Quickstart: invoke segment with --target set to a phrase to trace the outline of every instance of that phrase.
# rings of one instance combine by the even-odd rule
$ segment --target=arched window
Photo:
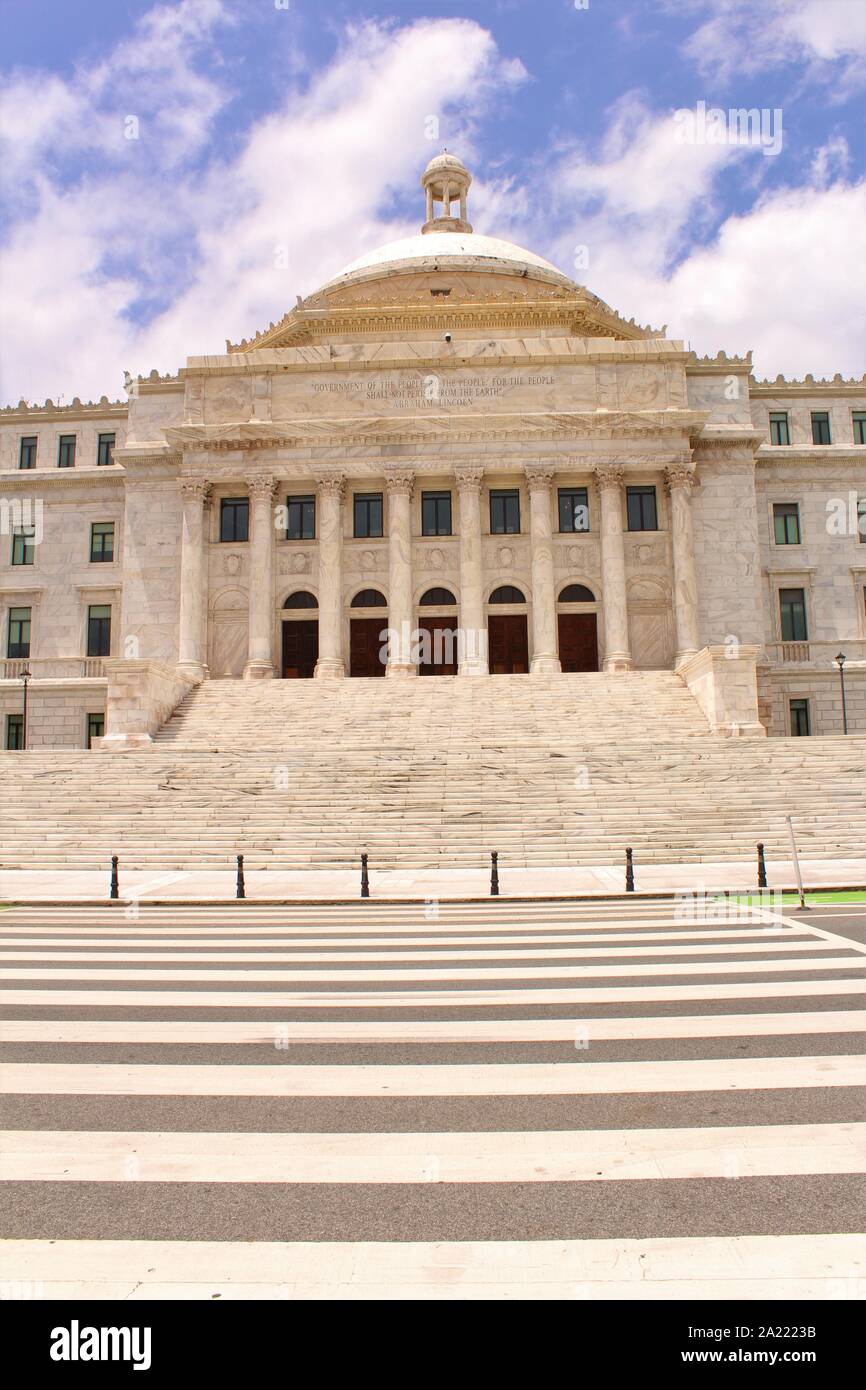
[[[300,609],[304,608],[309,609],[318,607],[318,602],[315,596],[309,591],[296,591],[287,597],[283,605],[284,609]]]
[[[516,587],[512,585],[505,585],[499,587],[492,592],[488,601],[491,604],[522,604],[526,602],[524,594]]]
[[[355,608],[368,607],[387,607],[387,602],[382,592],[369,588],[360,591],[355,595],[351,601],[351,607]]]
[[[559,602],[569,603],[574,602],[594,602],[595,598],[594,594],[588,587],[578,584],[571,584],[562,589],[559,595]]]
[[[421,606],[456,606],[457,601],[453,593],[444,587],[435,587],[426,591],[419,600]]]

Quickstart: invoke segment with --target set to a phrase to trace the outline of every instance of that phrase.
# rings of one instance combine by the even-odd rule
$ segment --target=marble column
[[[179,624],[179,651],[178,670],[198,681],[207,675],[206,654],[205,536],[205,507],[210,491],[210,481],[197,478],[183,478],[180,483],[183,510],[181,546]]]
[[[318,500],[317,512],[318,532],[319,597],[319,654],[314,673],[315,678],[340,677],[345,675],[342,647],[342,545],[343,532],[342,505],[346,477],[339,473],[317,476]]]
[[[594,471],[600,497],[601,527],[601,552],[605,650],[603,664],[603,671],[627,671],[633,669],[629,640],[622,511],[623,499],[623,468],[614,464],[598,464]]]
[[[386,677],[411,677],[417,675],[417,667],[412,658],[412,633],[414,629],[413,613],[411,507],[414,474],[412,470],[396,470],[385,476],[388,496],[389,582],[389,627],[391,634],[386,671]]]
[[[255,476],[247,479],[250,497],[250,559],[248,659],[243,672],[244,680],[273,678],[275,670],[273,657],[275,589],[274,584],[275,554],[275,532],[273,507],[275,480],[272,476]]]
[[[694,480],[694,471],[691,465],[685,463],[667,468],[665,474],[670,500],[674,588],[674,605],[677,646],[675,665],[680,666],[700,649],[691,492]]]
[[[530,670],[531,674],[547,674],[561,672],[561,665],[558,654],[556,607],[551,510],[551,490],[555,469],[551,464],[525,464],[530,500],[530,527],[532,594],[532,617],[533,637]]]
[[[483,481],[483,468],[466,466],[454,469],[459,502],[459,547],[460,587],[459,602],[460,624],[458,636],[459,663],[458,674],[462,676],[488,675],[487,632],[484,616],[482,559],[481,492]]]

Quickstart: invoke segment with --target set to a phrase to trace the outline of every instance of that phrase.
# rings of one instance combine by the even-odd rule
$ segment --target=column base
[[[385,672],[386,678],[410,679],[418,676],[418,667],[414,662],[407,663],[387,663]]]
[[[208,668],[204,663],[193,661],[179,661],[176,666],[177,673],[184,676],[197,684],[207,678],[208,674]]]
[[[562,668],[561,663],[558,657],[549,655],[540,655],[537,657],[532,658],[530,665],[530,674],[556,674],[561,673]]]
[[[345,667],[343,661],[339,659],[319,657],[314,670],[314,679],[341,678],[345,677]]]
[[[109,753],[138,752],[152,748],[154,741],[153,737],[147,733],[128,733],[126,734],[111,734],[93,739],[91,747],[93,751]]]
[[[615,653],[610,656],[605,656],[602,666],[602,672],[629,672],[634,670],[634,663],[632,658],[626,653]]]
[[[468,658],[459,664],[458,671],[458,675],[462,677],[468,677],[489,676],[489,669],[487,661],[482,658],[474,657],[476,658]]]
[[[247,662],[243,671],[243,679],[250,681],[273,679],[275,675],[275,668],[273,663],[264,659],[254,659]]]

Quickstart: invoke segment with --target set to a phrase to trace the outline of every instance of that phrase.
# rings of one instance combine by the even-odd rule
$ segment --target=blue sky
[[[0,93],[3,194],[0,259],[1,401],[120,394],[123,372],[175,371],[187,354],[223,351],[225,341],[254,333],[371,247],[417,230],[424,215],[418,177],[429,157],[447,144],[474,172],[469,211],[476,230],[513,239],[547,256],[622,312],[707,352],[753,350],[758,375],[861,375],[866,366],[863,299],[866,228],[866,0],[503,0],[367,5],[350,0],[135,0],[0,0],[4,38]],[[781,147],[771,155],[729,133],[719,143],[683,142],[680,112],[707,108],[759,108],[781,133]]]

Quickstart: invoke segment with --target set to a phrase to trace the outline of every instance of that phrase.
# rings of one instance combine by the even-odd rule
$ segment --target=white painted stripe
[[[439,946],[538,945],[583,945],[587,943],[613,943],[682,942],[683,937],[695,938],[697,942],[718,940],[729,941],[759,935],[762,940],[789,941],[793,933],[788,929],[758,925],[743,929],[738,928],[705,930],[700,928],[664,931],[584,933],[566,929],[526,934],[481,933],[393,936],[389,934],[339,935],[281,933],[277,936],[256,937],[232,932],[223,937],[143,936],[131,931],[89,937],[13,936],[0,937],[0,947],[83,948],[93,950],[141,948],[203,950],[210,948],[221,952],[253,947],[276,950],[295,947],[305,950],[344,947],[348,949]],[[0,955],[9,957],[5,948]],[[812,939],[813,947],[820,944]]]
[[[420,1133],[216,1133],[124,1131],[8,1131],[0,1134],[0,1181],[396,1184],[534,1182],[591,1182],[858,1173],[866,1164],[866,1123],[707,1128],[580,1131]]]
[[[677,962],[601,965],[501,967],[448,967],[440,969],[294,970],[140,969],[40,967],[11,967],[0,970],[0,978],[11,981],[22,980],[118,981],[198,983],[333,983],[380,984],[385,982],[420,983],[437,983],[441,981],[544,980],[695,975],[785,973],[804,971],[866,971],[864,958],[799,959],[785,956],[769,961]]]
[[[866,1056],[840,1056],[563,1063],[384,1065],[361,1066],[94,1064],[5,1063],[2,1073],[2,1092],[9,1094],[284,1096],[449,1096],[620,1094],[631,1093],[858,1086],[866,1084]]]
[[[262,1242],[10,1240],[0,1246],[6,1281],[37,1286],[37,1296],[51,1298],[208,1298],[223,1290],[246,1297],[255,1289],[281,1299],[494,1299],[721,1298],[807,1297],[817,1299],[862,1298],[866,1264],[866,1236],[845,1234],[500,1242]]]
[[[548,1004],[560,1006],[646,1002],[740,999],[769,999],[866,994],[866,980],[844,978],[839,980],[799,980],[688,985],[641,986],[494,990],[356,992],[224,991],[65,989],[0,989],[0,1003],[21,1007],[122,1007],[274,1009],[284,1008],[307,1009],[423,1009],[497,1007],[508,1005]]]
[[[824,1034],[866,1031],[866,1012],[857,1009],[820,1012],[711,1015],[626,1018],[452,1021],[364,1022],[230,1021],[0,1020],[0,1042],[83,1043],[240,1044],[341,1043],[371,1042],[392,1045],[407,1043],[514,1042],[628,1040],[655,1038],[697,1038]]]

